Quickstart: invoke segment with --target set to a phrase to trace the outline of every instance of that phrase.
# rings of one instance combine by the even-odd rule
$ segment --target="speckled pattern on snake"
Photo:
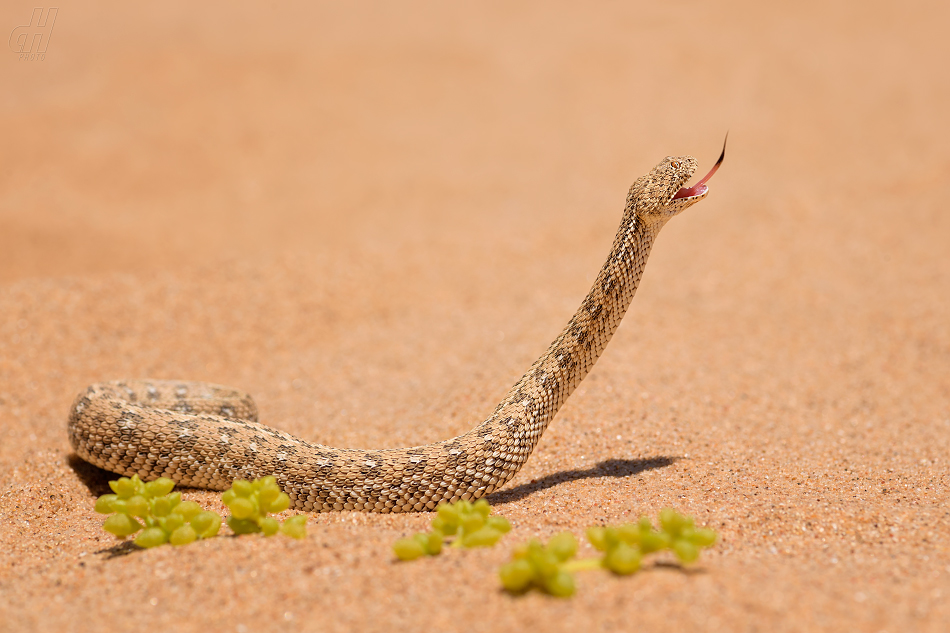
[[[336,448],[307,442],[259,423],[257,410],[252,397],[238,390],[200,382],[145,380],[128,380],[92,385],[77,397],[69,415],[67,435],[78,456],[107,471],[150,480],[163,476],[185,486],[224,491],[236,479],[274,475],[296,509],[308,511],[358,510],[383,513],[433,510],[440,502],[479,498],[503,486],[521,469],[560,407],[591,369],[619,325],[635,293],[656,236],[668,220],[708,195],[707,182],[724,158],[724,152],[707,176],[691,188],[685,186],[698,164],[692,156],[668,157],[630,187],[621,222],[610,252],[593,286],[563,331],[511,389],[486,420],[461,436],[428,445],[408,448],[371,450]]]

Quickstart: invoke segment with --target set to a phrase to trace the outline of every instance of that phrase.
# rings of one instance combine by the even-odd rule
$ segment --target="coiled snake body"
[[[591,369],[618,326],[635,293],[657,232],[670,218],[707,196],[706,182],[722,162],[725,151],[708,175],[692,188],[684,187],[698,165],[692,156],[667,157],[648,174],[638,179],[629,190],[621,223],[609,255],[591,289],[563,331],[511,389],[486,420],[467,433],[451,439],[419,447],[374,450],[342,449],[310,443],[257,422],[257,409],[250,395],[230,388],[198,382],[136,380],[95,384],[77,397],[68,417],[69,442],[81,458],[108,471],[149,480],[165,476],[184,486],[226,490],[235,479],[274,475],[297,509],[309,511],[353,510],[379,512],[431,511],[442,501],[478,498],[505,485],[524,464],[559,408]]]

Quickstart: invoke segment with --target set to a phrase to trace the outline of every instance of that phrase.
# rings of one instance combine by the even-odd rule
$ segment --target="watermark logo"
[[[58,12],[58,8],[50,8],[46,10],[44,18],[44,8],[34,8],[30,24],[15,27],[10,35],[9,44],[10,49],[19,55],[19,61],[44,61],[56,17]]]

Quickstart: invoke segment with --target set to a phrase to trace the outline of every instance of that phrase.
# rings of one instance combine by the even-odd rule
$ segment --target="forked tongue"
[[[674,195],[673,200],[700,195],[706,192],[708,188],[705,183],[715,174],[721,165],[724,159],[726,143],[729,134],[727,134],[720,157],[707,175],[703,177],[700,181],[691,187],[683,187]]]

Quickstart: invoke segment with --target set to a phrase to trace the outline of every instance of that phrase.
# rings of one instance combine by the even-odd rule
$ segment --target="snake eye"
[[[671,161],[671,166],[675,169],[679,169],[680,165],[679,161],[675,160]]]

